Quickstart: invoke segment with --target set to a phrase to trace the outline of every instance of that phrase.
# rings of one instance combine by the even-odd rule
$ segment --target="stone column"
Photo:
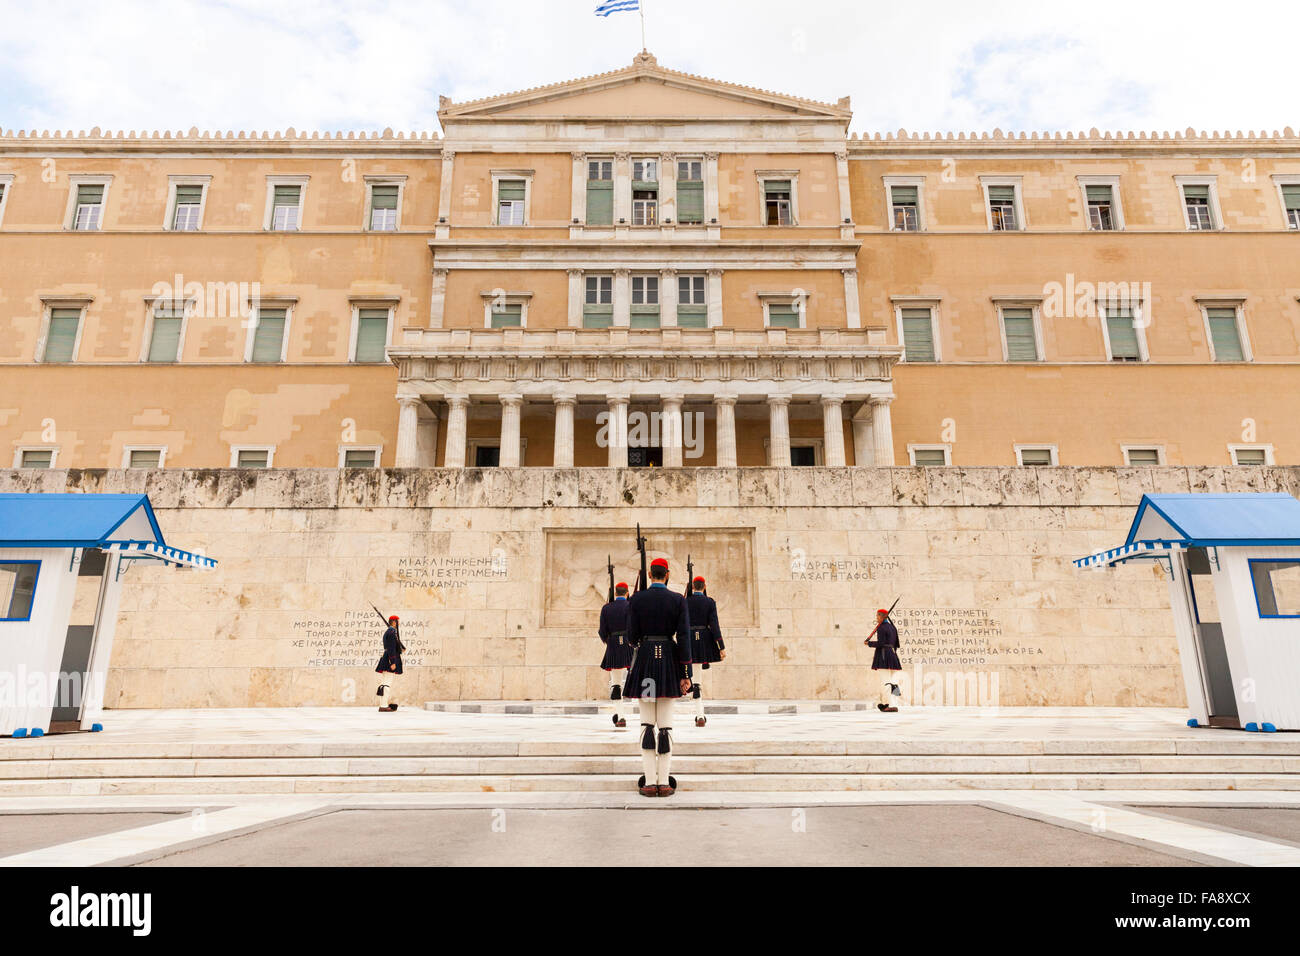
[[[880,396],[870,398],[872,427],[875,453],[875,465],[881,467],[891,467],[895,464],[890,410],[891,396]]]
[[[707,310],[707,324],[710,329],[723,325],[722,300],[722,269],[711,269],[707,271],[706,288]]]
[[[658,195],[659,213],[659,221],[661,225],[670,217],[673,221],[673,226],[677,224],[676,199],[676,157],[674,153],[663,153],[658,157],[659,165]]]
[[[856,269],[842,269],[846,308],[846,327],[852,329],[861,328],[860,301],[858,283],[858,273]]]
[[[842,467],[846,464],[843,434],[843,417],[842,413],[843,397],[835,395],[823,395],[820,400],[823,411],[823,422],[824,428],[823,449],[824,465],[834,467]]]
[[[586,209],[586,195],[588,176],[586,154],[582,152],[571,152],[572,161],[571,228],[575,225],[574,220],[585,225]]]
[[[870,466],[875,464],[875,456],[873,432],[870,415],[871,411],[869,403],[863,402],[861,406],[851,419],[855,461],[854,466]]]
[[[399,396],[399,417],[397,439],[395,454],[395,466],[399,468],[412,468],[418,466],[418,445],[419,409],[423,403],[420,398],[409,396]]]
[[[613,204],[613,221],[616,229],[628,230],[631,219],[631,165],[629,152],[615,153],[613,187],[614,191]]]
[[[683,426],[682,415],[683,397],[679,395],[666,395],[662,399],[660,438],[663,455],[663,466],[678,468],[683,467]]]
[[[719,215],[719,209],[718,152],[706,152],[704,156],[704,199],[705,203],[704,216],[704,223],[710,230],[716,230],[720,227],[715,223]],[[709,238],[716,238],[711,232]]]
[[[438,207],[438,221],[435,227],[435,238],[448,238],[449,236],[455,152],[444,147],[441,157],[441,168],[440,187]]]
[[[568,326],[572,328],[578,328],[582,326],[583,310],[585,295],[584,272],[579,269],[568,269],[567,273],[568,279],[568,310],[567,314]]]
[[[469,398],[463,394],[449,394],[444,396],[449,408],[444,466],[448,468],[464,468],[466,464],[467,446],[467,422]]]
[[[553,468],[572,468],[574,464],[574,421],[576,396],[560,393],[553,397],[555,412]]]
[[[714,397],[716,420],[716,466],[721,467],[737,467],[737,449],[735,423],[735,407],[737,395],[721,394]]]
[[[429,320],[429,328],[443,328],[445,321],[446,289],[449,270],[442,268],[435,268],[432,272],[432,277]]]
[[[520,424],[523,395],[513,394],[503,394],[499,398],[502,407],[499,464],[502,467],[520,467],[521,461]]]
[[[839,152],[835,153],[837,164],[837,185],[839,197],[840,223],[841,227],[851,223],[852,215],[851,196],[849,176],[848,156],[846,152]]]
[[[660,326],[664,328],[677,327],[677,269],[661,269],[660,274],[659,307],[660,311]]]
[[[770,420],[769,451],[769,464],[774,467],[791,467],[791,459],[788,408],[790,401],[790,395],[774,395],[768,397]]]
[[[617,269],[614,273],[612,292],[612,326],[626,328],[630,327],[631,285],[629,269]]]
[[[629,396],[612,395],[607,397],[609,419],[607,427],[608,443],[608,467],[628,467],[628,408],[630,400]]]

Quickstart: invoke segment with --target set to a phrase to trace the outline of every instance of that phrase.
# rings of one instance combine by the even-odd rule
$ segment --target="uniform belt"
[[[670,638],[666,636],[645,636],[640,639],[644,643],[666,643],[670,642]]]
[[[611,632],[612,636],[620,638],[626,637],[628,631],[624,630],[619,630]]]
[[[709,625],[694,625],[691,629],[693,633],[698,633],[706,631],[709,629]]]

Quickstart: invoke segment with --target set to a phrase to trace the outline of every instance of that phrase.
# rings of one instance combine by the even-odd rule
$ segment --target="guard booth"
[[[1123,545],[1076,560],[1076,567],[1103,569],[1133,561],[1155,561],[1165,570],[1192,726],[1226,727],[1254,731],[1300,730],[1300,501],[1284,493],[1144,495]]]
[[[111,652],[123,578],[130,567],[144,560],[181,568],[211,569],[217,562],[202,555],[167,546],[146,494],[0,494],[0,736],[39,737],[49,732],[102,729],[103,694]]]

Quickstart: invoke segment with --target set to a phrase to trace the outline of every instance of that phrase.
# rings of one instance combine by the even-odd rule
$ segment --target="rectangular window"
[[[1260,617],[1300,617],[1300,560],[1253,560],[1248,561]]]
[[[270,464],[270,449],[240,449],[237,454],[235,467],[242,468],[268,468]]]
[[[500,179],[498,183],[498,209],[497,224],[503,226],[521,226],[525,224],[526,181],[522,179]]]
[[[300,224],[300,210],[302,190],[301,185],[275,185],[273,189],[271,227],[272,231],[296,231]]]
[[[1029,467],[1050,467],[1055,464],[1053,447],[1023,447],[1018,449],[1018,458],[1020,466]]]
[[[1209,185],[1184,184],[1182,188],[1189,229],[1195,231],[1210,230],[1214,228],[1210,202],[1210,189]]]
[[[1110,357],[1112,361],[1136,362],[1141,360],[1141,353],[1137,330],[1131,313],[1128,309],[1106,314],[1106,321],[1110,347]]]
[[[791,303],[769,303],[768,308],[768,327],[775,328],[781,328],[796,329],[800,328],[800,317],[798,305]]]
[[[988,189],[988,198],[992,230],[997,231],[1017,231],[1019,228],[1016,214],[1015,187],[990,185]]]
[[[381,363],[386,361],[386,352],[388,333],[389,310],[384,308],[358,308],[357,330],[354,361],[361,363]]]
[[[1126,464],[1130,466],[1157,466],[1161,464],[1160,449],[1152,447],[1135,447],[1125,449],[1125,456]]]
[[[94,231],[100,228],[102,217],[105,186],[101,184],[81,184],[76,187],[76,206],[73,223],[73,229],[80,231]]]
[[[83,310],[79,308],[51,308],[43,361],[49,363],[63,363],[73,361],[75,352],[80,322]]]
[[[30,621],[40,564],[40,561],[0,561],[0,621]]]
[[[474,467],[484,468],[485,467],[499,467],[500,459],[500,450],[499,446],[476,445],[474,455]]]
[[[158,449],[133,449],[129,452],[127,467],[134,469],[156,469],[161,466],[162,452]]]
[[[156,305],[154,309],[151,337],[148,355],[148,362],[173,363],[178,361],[185,305],[170,303]]]
[[[590,275],[585,277],[585,292],[583,312],[583,328],[609,328],[612,324],[612,291],[613,277],[606,275]]]
[[[1281,189],[1287,224],[1290,229],[1300,229],[1300,184],[1287,184],[1281,186]]]
[[[175,203],[173,215],[172,229],[176,231],[195,231],[199,229],[204,187],[200,185],[179,185],[175,186]]]
[[[658,161],[653,159],[637,159],[632,162],[632,179],[636,184],[658,185]]]
[[[52,468],[54,459],[54,451],[50,449],[26,449],[21,452],[19,468],[46,469]]]
[[[632,161],[632,225],[637,226],[653,226],[658,224],[658,161],[653,159],[640,159]]]
[[[651,275],[633,275],[631,279],[631,305],[630,328],[658,328],[660,324],[659,293],[659,277]]]
[[[900,311],[905,360],[909,362],[936,362],[933,334],[932,310],[928,308],[905,308]]]
[[[706,292],[706,275],[678,275],[678,286],[677,322],[679,327],[692,328],[706,328],[708,324]]]
[[[812,467],[816,465],[816,455],[817,449],[815,445],[791,445],[790,451],[791,457],[791,465],[795,467]]]
[[[586,222],[589,225],[613,225],[613,161],[608,159],[597,159],[588,161],[587,203]]]
[[[919,231],[919,191],[917,186],[900,186],[890,186],[893,223],[893,230],[898,231]]]
[[[251,361],[257,363],[276,363],[282,361],[285,329],[287,320],[287,310],[283,308],[277,309],[261,308],[258,312],[257,323],[254,332],[254,338]]]
[[[1113,187],[1109,185],[1086,185],[1085,190],[1087,199],[1089,228],[1096,231],[1110,231],[1115,229]]]
[[[919,467],[944,467],[948,465],[948,453],[946,448],[912,448],[912,465]]]
[[[372,468],[377,467],[377,452],[373,449],[344,449],[342,467],[347,468]]]
[[[1240,466],[1265,466],[1267,462],[1267,449],[1263,447],[1253,447],[1249,448],[1233,448],[1233,464]]]
[[[1007,359],[1011,362],[1033,362],[1039,359],[1033,313],[1033,308],[1004,308],[1002,311],[1007,351]]]
[[[764,224],[769,226],[778,225],[791,225],[793,220],[792,201],[792,180],[765,180],[763,184],[764,190]]]
[[[1206,308],[1206,313],[1214,361],[1219,362],[1240,362],[1245,360],[1240,334],[1237,311],[1235,307]]]
[[[523,324],[523,304],[517,303],[493,302],[490,307],[490,327],[495,329],[506,328],[520,328]]]
[[[374,231],[395,231],[397,227],[399,186],[391,184],[375,184],[370,187],[371,197],[371,210],[369,228]]]
[[[704,220],[704,196],[703,163],[700,159],[678,160],[677,187],[677,214],[679,223],[688,225],[702,224]]]

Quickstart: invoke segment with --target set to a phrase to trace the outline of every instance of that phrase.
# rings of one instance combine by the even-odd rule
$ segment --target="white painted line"
[[[239,831],[256,829],[286,818],[311,812],[327,805],[327,801],[309,800],[253,803],[210,812],[186,813],[178,819],[97,836],[0,858],[0,867],[68,866],[83,867],[102,865],[128,857],[149,854],[196,841],[205,841],[215,836],[232,835]]]

